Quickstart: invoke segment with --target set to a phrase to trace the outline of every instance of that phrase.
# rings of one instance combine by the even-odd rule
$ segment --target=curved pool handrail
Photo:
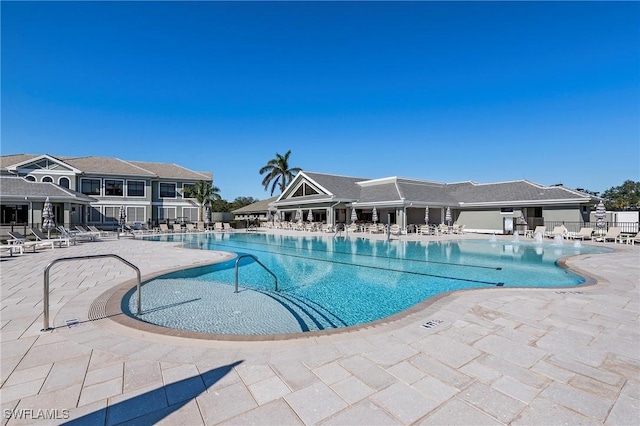
[[[238,286],[239,262],[242,258],[249,257],[251,258],[261,266],[271,275],[272,275],[275,281],[275,291],[278,292],[278,280],[276,275],[268,268],[261,262],[260,262],[256,256],[249,254],[243,254],[236,257],[235,268],[235,293],[239,293]]]
[[[50,268],[56,263],[64,261],[88,259],[109,257],[118,259],[119,260],[135,270],[137,274],[137,314],[141,315],[141,276],[139,268],[128,261],[117,255],[113,254],[100,254],[96,255],[79,256],[59,258],[54,260],[47,265],[44,272],[44,284],[43,307],[43,332],[53,329],[49,325],[49,286]]]

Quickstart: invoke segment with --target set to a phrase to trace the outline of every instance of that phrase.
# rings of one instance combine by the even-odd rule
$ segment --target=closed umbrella
[[[372,213],[372,220],[375,224],[378,220],[378,216],[376,207],[374,205]]]
[[[43,223],[42,226],[43,230],[47,230],[47,234],[50,239],[50,230],[55,229],[55,225],[53,209],[48,197],[47,197],[44,204],[43,209],[42,215],[43,219]]]
[[[126,222],[126,215],[125,208],[122,204],[120,207],[119,214],[119,223],[121,227],[122,231],[124,228],[124,226]]]
[[[351,219],[351,221],[352,223],[357,221],[358,219],[358,217],[355,208],[352,208]]]
[[[313,222],[314,217],[313,216],[312,210],[310,208],[307,216],[307,221],[312,222]]]
[[[447,223],[447,225],[450,225],[451,223],[452,218],[451,213],[450,207],[447,207],[445,216],[445,220]]]
[[[204,221],[207,226],[211,221],[211,211],[209,205],[205,206],[205,214]]]
[[[428,225],[429,223],[429,208],[427,205],[425,208],[425,225]]]
[[[602,199],[596,207],[595,218],[596,216],[596,227],[600,229],[601,230],[605,227],[606,209],[602,201]]]
[[[296,212],[296,214],[295,218],[296,222],[301,222],[302,220],[302,211],[299,207]]]
[[[271,210],[268,210],[266,216],[266,220],[267,222],[271,221],[273,217],[272,214]]]

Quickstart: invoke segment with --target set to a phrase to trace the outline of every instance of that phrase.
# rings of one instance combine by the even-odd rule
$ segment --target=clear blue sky
[[[291,164],[304,170],[374,178],[400,176],[447,182],[471,180],[481,183],[525,179],[549,185],[558,183],[600,192],[629,180],[640,180],[640,3],[472,2],[327,2],[186,2],[2,2],[2,146],[2,155],[15,153],[113,156],[128,160],[173,162],[195,170],[211,171],[223,197],[231,202],[236,196],[268,197],[257,171],[278,153],[292,149]]]

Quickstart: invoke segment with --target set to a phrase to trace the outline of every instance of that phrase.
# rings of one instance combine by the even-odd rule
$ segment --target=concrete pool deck
[[[616,249],[613,253],[578,256],[566,264],[597,279],[597,284],[570,288],[525,289],[497,288],[451,293],[399,320],[343,333],[277,341],[236,342],[192,339],[154,334],[126,327],[98,314],[110,289],[136,277],[133,270],[111,258],[63,262],[51,267],[50,319],[55,330],[43,333],[43,272],[48,263],[61,257],[114,253],[139,267],[144,278],[166,270],[214,262],[216,253],[184,249],[173,243],[107,239],[98,242],[2,258],[0,292],[1,383],[0,394],[4,424],[59,424],[69,420],[76,424],[313,424],[426,424],[585,424],[632,425],[640,422],[640,246],[594,243]],[[485,238],[489,236],[456,235],[439,239]],[[432,240],[438,238],[412,236],[402,238]]]

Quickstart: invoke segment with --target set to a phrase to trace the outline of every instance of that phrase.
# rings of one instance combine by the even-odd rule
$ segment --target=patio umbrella
[[[372,213],[372,220],[375,224],[378,220],[378,216],[376,207],[374,205]]]
[[[125,208],[122,204],[120,207],[119,214],[119,223],[122,229],[123,229],[126,222],[126,215]]]
[[[299,207],[296,212],[296,214],[295,218],[296,222],[301,222],[302,220],[302,211]]]
[[[313,222],[314,217],[313,216],[312,210],[310,208],[307,216],[307,221],[312,222]]]
[[[47,230],[47,234],[50,239],[50,230],[55,229],[55,225],[53,209],[48,197],[47,197],[44,204],[43,209],[42,215],[43,219],[43,223],[42,226],[43,230]]]
[[[425,208],[425,225],[428,225],[429,221],[429,208],[427,205]]]
[[[355,208],[352,208],[351,218],[351,222],[356,222],[358,219],[357,214]]]
[[[602,201],[602,199],[596,207],[595,218],[596,216],[596,227],[602,230],[605,226],[606,209]]]
[[[266,216],[266,220],[267,222],[271,221],[273,217],[272,214],[271,210],[268,210]]]
[[[447,226],[448,224],[449,226],[452,219],[450,207],[447,207],[445,217],[445,221],[447,222]]]

